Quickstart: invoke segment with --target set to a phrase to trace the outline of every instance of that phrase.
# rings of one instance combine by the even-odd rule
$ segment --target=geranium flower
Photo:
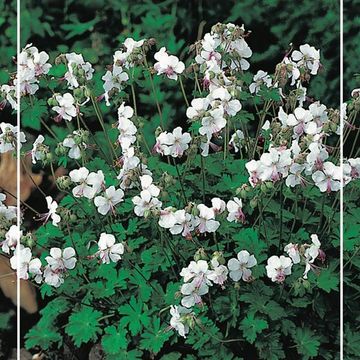
[[[267,273],[267,275],[273,282],[282,283],[284,282],[286,276],[291,274],[291,269],[293,264],[290,258],[282,255],[279,257],[275,255],[270,257],[267,261],[266,269]]]
[[[42,154],[43,154],[40,150],[39,152],[39,148],[42,144],[45,139],[44,140],[44,136],[40,135],[38,135],[38,136],[34,142],[33,145],[31,152],[32,162],[35,165],[38,160],[42,160]]]
[[[165,47],[162,47],[156,54],[155,52],[154,58],[158,61],[154,64],[154,68],[158,75],[164,74],[170,79],[177,80],[179,74],[180,74],[185,70],[185,66],[183,62],[179,61],[177,57],[172,55],[168,55]]]
[[[1,248],[3,252],[9,254],[11,249],[12,250],[16,250],[15,249],[22,235],[22,231],[20,230],[19,229],[17,225],[12,225],[9,229],[5,234],[5,240],[0,243],[1,244]]]
[[[254,82],[250,84],[249,89],[250,93],[255,94],[253,93],[257,94],[261,88],[262,85],[264,85],[269,88],[272,84],[272,80],[268,73],[262,70],[259,70],[253,78],[253,80]]]
[[[74,116],[75,118],[77,114],[77,110],[74,104],[75,103],[75,99],[73,97],[70,93],[66,93],[62,96],[60,95],[56,95],[55,98],[59,105],[52,107],[52,110],[58,113],[58,114],[55,118],[55,122],[59,122],[63,119],[70,121],[71,121]]]
[[[232,221],[239,222],[237,221],[244,222],[245,220],[245,216],[242,210],[242,200],[234,196],[233,200],[229,200],[227,204],[227,208],[228,212],[227,220],[230,222],[234,222]]]
[[[230,272],[229,275],[231,279],[237,282],[241,279],[246,282],[251,280],[252,273],[250,269],[256,265],[257,265],[257,261],[254,255],[250,255],[248,251],[242,250],[237,254],[237,258],[232,258],[229,260],[227,265]]]
[[[196,227],[197,225],[197,230],[201,233],[209,232],[210,233],[214,232],[219,228],[220,224],[219,222],[215,220],[215,213],[213,209],[208,207],[203,204],[200,204],[196,207],[199,211],[199,216],[195,219]]]
[[[109,188],[105,190],[104,196],[96,196],[94,199],[94,203],[97,208],[98,212],[103,215],[105,215],[111,210],[113,214],[114,212],[115,214],[115,207],[118,203],[122,202],[124,197],[124,193],[123,190],[119,189],[116,190],[114,186],[110,186]]]
[[[98,242],[99,251],[98,252],[100,258],[103,264],[104,263],[109,264],[111,261],[116,263],[117,262],[121,259],[121,256],[124,252],[124,245],[121,243],[115,243],[115,239],[114,235],[105,233],[101,233],[100,238]]]
[[[342,174],[341,175],[340,167],[336,166],[330,162],[324,162],[322,171],[317,171],[313,173],[312,178],[318,188],[322,192],[326,192],[330,193],[332,191],[336,191],[340,190],[341,183],[340,182]]]
[[[21,244],[16,248],[13,255],[10,259],[10,264],[13,270],[17,270],[17,273],[20,279],[27,280],[29,277],[29,273],[35,276],[35,282],[40,283],[42,279],[41,265],[42,266],[40,259],[36,258],[32,259],[32,253],[30,248],[26,247],[26,248]]]
[[[194,315],[191,311],[191,310],[184,307],[183,306],[171,305],[170,310],[171,317],[170,322],[170,327],[178,332],[179,335],[185,338],[186,338],[186,335],[189,331],[189,325],[187,324],[187,320],[189,317],[193,317]]]

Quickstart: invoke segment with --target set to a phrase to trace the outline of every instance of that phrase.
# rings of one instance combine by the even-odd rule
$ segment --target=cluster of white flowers
[[[191,138],[190,134],[186,132],[182,133],[182,127],[177,127],[171,132],[163,132],[159,134],[156,139],[156,143],[154,147],[154,151],[162,155],[169,155],[175,158],[183,156],[184,152],[189,148],[189,143],[191,142]]]
[[[64,281],[64,275],[68,269],[73,269],[76,263],[75,250],[69,246],[62,251],[60,248],[50,248],[50,255],[45,258],[47,265],[43,267],[40,259],[36,257],[33,257],[31,249],[29,247],[25,247],[21,242],[24,233],[19,229],[17,225],[12,225],[6,233],[5,235],[5,239],[0,243],[2,251],[7,254],[13,252],[10,261],[11,268],[17,271],[19,278],[25,280],[32,278],[38,283],[44,282],[49,285],[56,287],[60,286]],[[52,201],[51,197],[46,198],[49,208],[49,212],[47,215],[47,219],[51,217],[56,226],[60,218],[56,213],[57,203]],[[0,193],[0,198],[3,199],[4,197]],[[16,217],[16,214],[11,215]]]
[[[34,95],[39,88],[39,77],[48,73],[51,67],[52,66],[48,63],[49,57],[47,53],[43,51],[39,52],[38,49],[31,44],[27,44],[18,57],[19,70],[17,74],[17,77],[14,82],[15,87],[18,80],[20,83],[20,92],[22,96],[29,95]]]
[[[304,279],[307,279],[307,274],[311,269],[316,270],[317,266],[314,265],[314,261],[318,259],[323,263],[325,259],[325,254],[320,248],[321,244],[316,234],[311,234],[311,244],[300,244],[302,245],[290,243],[284,247],[285,251],[291,259],[292,263],[295,264],[302,262],[305,264],[305,268],[303,276]]]
[[[132,201],[134,205],[134,211],[137,216],[142,216],[146,217],[150,214],[151,210],[156,210],[154,209],[160,210],[162,203],[158,198],[159,194],[160,194],[160,190],[157,186],[153,184],[153,178],[149,175],[143,175],[139,178],[142,191],[141,189],[140,196],[133,197]]]
[[[103,172],[100,170],[96,172],[90,172],[86,167],[81,167],[81,168],[73,170],[69,173],[70,178],[72,182],[78,184],[72,190],[73,195],[76,197],[85,197],[88,199],[94,199],[94,203],[99,213],[105,216],[109,211],[115,215],[115,206],[123,201],[124,193],[122,189],[116,189],[115,186],[105,187],[105,181]],[[97,194],[101,193],[101,195]]]
[[[142,48],[144,44],[145,40],[136,41],[131,38],[127,38],[123,44],[123,49],[116,51],[113,57],[113,63],[111,67],[105,74],[102,78],[104,82],[103,87],[105,91],[104,95],[107,106],[110,106],[109,98],[116,92],[123,90],[125,83],[129,80],[129,76],[127,70],[132,67],[143,58],[143,53]]]
[[[292,266],[301,262],[305,264],[305,269],[302,277],[307,280],[307,274],[311,269],[316,270],[318,267],[314,265],[314,260],[319,259],[324,263],[325,257],[325,253],[320,248],[321,244],[316,234],[312,234],[311,237],[312,244],[296,244],[290,243],[285,246],[284,250],[289,257],[282,255],[279,257],[275,255],[270,257],[267,261],[266,269],[268,277],[274,282],[283,283],[286,277],[291,274]]]
[[[271,142],[269,150],[261,155],[259,160],[252,160],[247,163],[246,167],[249,173],[249,181],[253,187],[266,181],[276,182],[282,179],[286,179],[285,183],[289,187],[294,187],[298,185],[304,185],[312,181],[322,192],[338,191],[340,189],[341,173],[340,167],[329,161],[325,161],[330,157],[324,141],[329,134],[324,128],[329,122],[326,107],[317,102],[310,105],[308,110],[300,107],[296,108],[292,114],[286,114],[281,106],[278,115],[280,130],[280,134],[290,134],[291,138],[285,138],[288,145],[274,146]]]
[[[156,54],[155,52],[154,58],[158,61],[154,64],[154,68],[158,75],[164,74],[170,79],[174,80],[178,80],[178,75],[182,73],[185,69],[184,63],[180,61],[176,56],[168,54],[165,47],[162,47]]]
[[[1,227],[2,229],[6,222],[7,224],[7,221],[10,225],[12,221],[16,219],[16,207],[14,206],[7,206],[5,203],[6,199],[6,195],[0,192],[0,220]]]
[[[94,70],[89,62],[86,62],[81,54],[71,53],[67,53],[65,56],[68,71],[65,73],[64,77],[68,84],[69,89],[73,89],[77,88],[81,85],[85,84],[86,81],[91,80],[93,76]]]
[[[212,146],[211,140],[213,136],[217,137],[222,130],[227,126],[227,118],[234,116],[241,110],[241,104],[239,100],[233,99],[226,87],[216,87],[214,86],[209,94],[206,98],[196,98],[191,101],[191,105],[186,112],[187,117],[192,121],[201,121],[201,126],[199,129],[199,133],[205,137],[205,141],[201,143],[202,156],[207,156],[209,151],[209,147]]]
[[[18,126],[14,126],[9,123],[1,122],[0,125],[0,153],[4,153],[15,150],[17,146],[18,135],[20,139],[20,145],[21,147],[22,143],[25,143],[26,139],[25,135],[23,132],[19,131]]]

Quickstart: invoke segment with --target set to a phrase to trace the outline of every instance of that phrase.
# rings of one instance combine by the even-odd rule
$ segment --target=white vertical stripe
[[[17,224],[19,230],[20,228],[20,221],[21,217],[20,210],[20,145],[21,147],[20,138],[20,132],[21,128],[20,117],[20,83],[18,75],[18,79],[16,88],[17,96],[17,124],[18,128],[17,145],[17,179],[16,177],[17,185],[17,189],[16,193],[17,201]],[[19,272],[17,272],[17,359],[20,360],[20,348],[21,344],[20,331],[20,285]],[[19,73],[19,60],[18,62],[20,51],[20,0],[17,0],[17,76]],[[20,261],[19,252],[17,252],[17,269],[19,269]],[[18,238],[18,246],[20,243],[20,238]]]
[[[344,311],[343,302],[343,240],[343,197],[344,185],[343,176],[341,176],[340,201],[340,359],[343,360],[343,347],[344,342],[343,340],[344,332],[343,316],[344,318],[343,309]],[[343,174],[343,131],[344,127],[343,110],[344,97],[343,94],[343,0],[340,0],[340,162],[341,174]]]

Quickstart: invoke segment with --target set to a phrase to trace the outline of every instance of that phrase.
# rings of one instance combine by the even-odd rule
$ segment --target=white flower
[[[146,174],[141,176],[140,177],[141,188],[142,188],[141,194],[145,193],[149,193],[151,197],[158,197],[160,193],[160,189],[155,185],[153,184],[153,180],[151,176]]]
[[[75,251],[72,247],[68,247],[63,250],[56,248],[50,248],[50,255],[45,258],[48,264],[44,270],[44,282],[51,286],[58,287],[64,282],[63,274],[69,269],[73,269],[75,267],[77,259],[75,257]]]
[[[271,87],[272,82],[271,78],[268,74],[268,73],[261,70],[259,70],[255,76],[254,75],[253,80],[254,82],[250,84],[249,89],[250,93],[254,93],[257,94],[259,90],[260,90],[262,85],[264,85],[269,88],[270,87]]]
[[[311,236],[312,244],[306,249],[304,254],[305,258],[305,270],[303,276],[304,279],[307,279],[307,275],[311,268],[313,263],[320,253],[320,250],[321,244],[316,234],[312,234]]]
[[[159,221],[158,223],[160,227],[169,229],[173,227],[176,223],[177,220],[174,214],[173,209],[172,207],[168,207],[166,208],[161,210],[160,213]]]
[[[154,64],[154,68],[158,75],[164,74],[170,79],[177,80],[179,74],[180,74],[185,70],[185,66],[183,62],[179,61],[177,57],[172,55],[168,55],[164,46],[156,54],[155,52],[154,58],[158,61]]]
[[[67,81],[70,89],[73,89],[79,87],[79,82],[80,78],[79,73],[83,73],[82,80],[92,80],[94,70],[89,62],[85,62],[81,54],[69,53],[65,55],[67,62],[68,71],[65,73],[64,77]]]
[[[297,244],[290,243],[285,246],[284,250],[292,260],[293,264],[297,264],[300,263],[300,255],[298,247],[298,244]]]
[[[240,69],[243,70],[248,70],[250,66],[249,62],[244,59],[249,58],[252,56],[252,51],[246,42],[243,38],[241,38],[231,42],[229,49],[229,52],[234,51],[238,53],[236,54],[240,57],[240,61],[236,62],[232,61],[232,68],[237,68],[239,63],[240,65]]]
[[[224,109],[221,105],[217,108],[209,111],[208,116],[203,117],[201,122],[202,126],[199,129],[199,133],[202,135],[206,135],[208,139],[209,140],[210,140],[213,134],[217,133],[223,129],[226,125],[226,120],[224,117]]]
[[[109,188],[105,190],[104,196],[96,196],[94,199],[94,203],[97,208],[98,212],[103,215],[105,215],[111,210],[112,213],[115,213],[115,206],[119,203],[123,201],[124,194],[123,190],[119,189],[116,190],[114,186],[110,186]]]
[[[1,242],[1,248],[3,252],[9,254],[11,250],[15,250],[16,247],[19,242],[22,235],[22,231],[20,231],[17,225],[12,225],[5,235],[5,240]]]
[[[119,120],[124,118],[126,119],[130,119],[134,115],[134,111],[132,107],[130,106],[125,106],[125,102],[122,102],[118,109],[118,116]]]
[[[291,82],[290,84],[292,87],[295,83],[300,77],[300,71],[297,66],[297,64],[287,57],[285,57],[283,61],[286,66],[287,74],[288,78],[291,78]]]
[[[267,276],[274,282],[280,283],[284,282],[286,276],[291,274],[291,269],[293,264],[290,258],[282,255],[279,257],[275,255],[270,257],[267,261],[266,269],[267,273]]]
[[[193,119],[200,118],[204,115],[208,108],[210,104],[210,102],[208,98],[196,98],[191,101],[191,107],[187,108],[186,115],[189,119]]]
[[[99,251],[98,252],[100,258],[102,262],[108,264],[112,261],[114,262],[118,262],[121,258],[121,256],[124,252],[124,245],[121,243],[115,243],[115,239],[114,235],[111,234],[101,233],[100,238],[98,242]]]
[[[317,133],[318,128],[316,122],[312,121],[313,120],[313,116],[311,112],[300,107],[299,107],[295,109],[293,114],[288,115],[288,122],[287,120],[288,125],[293,126],[295,127],[293,129],[294,133],[294,137],[298,137],[304,134],[309,134],[313,135]]]
[[[191,233],[194,229],[194,217],[190,214],[186,213],[185,210],[181,209],[183,210],[178,210],[174,212],[174,216],[176,221],[174,225],[169,229],[172,235],[180,234],[187,239],[191,239]]]
[[[82,166],[81,168],[73,170],[69,173],[70,178],[72,182],[80,184],[73,188],[72,192],[75,197],[81,197],[83,196],[89,199],[91,199],[99,192],[101,188],[104,183],[104,173],[100,170],[96,173],[89,173],[89,170]]]
[[[186,132],[183,135],[181,127],[176,127],[172,133],[164,132],[159,135],[156,139],[156,143],[154,147],[154,150],[159,153],[165,155],[169,155],[173,157],[181,157],[185,150],[189,149],[189,143],[191,142],[191,138],[190,134]]]
[[[226,282],[228,273],[229,272],[227,267],[223,265],[217,265],[219,266],[215,266],[213,270],[210,270],[207,276],[207,278],[213,282],[215,284],[217,284],[223,286],[224,283]]]
[[[290,167],[289,171],[290,173],[286,179],[286,185],[289,187],[295,187],[295,186],[300,184],[304,184],[304,179],[301,174],[305,168],[305,165],[303,164],[293,163]]]
[[[50,249],[50,256],[45,257],[45,259],[53,271],[65,271],[68,269],[74,269],[74,268],[76,264],[77,260],[75,257],[76,254],[74,249],[72,247],[68,247],[63,250],[63,251],[59,248],[54,247]]]
[[[234,150],[236,154],[241,148],[241,141],[245,139],[244,133],[240,130],[236,130],[232,135],[231,138],[229,142],[229,146],[231,146]]]
[[[0,122],[0,131],[1,129],[0,138],[0,153],[5,153],[12,150],[16,149],[17,145],[17,140],[19,136],[20,140],[20,148],[22,145],[26,140],[25,134],[23,132],[19,131],[17,126],[14,126],[9,123]]]
[[[212,204],[212,209],[214,210],[215,214],[220,214],[224,212],[226,208],[226,204],[225,201],[219,198],[212,198],[211,202]]]
[[[300,51],[296,50],[293,51],[292,55],[292,59],[296,62],[298,66],[303,66],[307,68],[310,72],[312,75],[316,75],[320,66],[320,51],[316,49],[308,44],[306,44],[299,47]]]
[[[4,109],[2,108],[5,107],[8,102],[12,108],[12,109],[17,110],[16,92],[16,87],[11,85],[3,84],[5,85],[1,85],[0,90],[0,92],[1,96],[5,99],[1,102],[0,103],[0,109]]]
[[[322,171],[317,171],[313,173],[312,178],[315,183],[315,185],[319,188],[321,192],[327,192],[336,191],[340,190],[341,183],[340,182],[342,174],[341,175],[341,170],[339,166],[335,166],[332,162],[324,162]]]
[[[246,282],[251,280],[252,273],[250,269],[256,265],[257,265],[257,261],[254,255],[250,255],[248,251],[242,249],[237,255],[237,259],[233,258],[229,260],[227,265],[230,272],[229,275],[231,279],[237,282],[241,279]]]
[[[245,216],[242,210],[242,200],[236,197],[234,197],[234,199],[228,201],[227,206],[228,213],[227,220],[230,222],[234,222],[232,221],[239,222],[237,221],[244,222],[245,220]]]
[[[187,282],[192,279],[196,279],[198,284],[202,283],[203,282],[207,283],[206,278],[209,272],[208,265],[207,261],[203,260],[200,260],[196,261],[191,261],[188,267],[182,269],[180,273],[180,275],[184,278],[184,282]]]
[[[186,338],[186,335],[189,331],[189,326],[187,323],[187,317],[192,316],[193,316],[193,314],[190,309],[180,306],[173,306],[173,304],[170,308],[171,319],[170,320],[170,327],[178,332],[179,335],[185,338]]]
[[[56,106],[52,107],[52,110],[58,113],[58,114],[55,119],[56,123],[62,120],[63,119],[70,121],[77,115],[77,110],[75,106],[74,107],[75,100],[71,94],[70,93],[66,93],[62,96],[60,95],[56,95],[55,98],[58,103],[58,106]]]
[[[137,133],[137,129],[133,122],[130,120],[125,118],[121,118],[118,123],[118,127],[119,133],[118,140],[121,145],[123,151],[131,147],[131,145],[136,141],[136,137],[135,134]]]
[[[54,226],[58,226],[58,224],[61,220],[61,218],[56,212],[58,205],[56,201],[53,201],[52,197],[51,196],[47,196],[46,198],[47,206],[49,211],[45,215],[44,221],[47,222],[49,219],[50,218],[52,219],[52,223]]]
[[[106,93],[110,92],[114,88],[119,90],[120,91],[122,90],[123,86],[123,82],[126,82],[129,78],[128,73],[124,72],[121,66],[118,66],[114,65],[111,72],[108,70],[102,78],[104,81],[103,87]]]
[[[193,280],[191,283],[187,283],[183,284],[180,291],[184,296],[181,301],[181,303],[184,307],[189,308],[193,307],[196,304],[201,304],[202,302],[201,296],[207,294],[209,289],[207,285],[203,283],[199,286],[196,285],[196,280]]]
[[[42,135],[39,135],[34,142],[33,145],[31,152],[32,162],[34,164],[36,164],[36,160],[37,161],[42,159],[42,152],[39,151],[38,148],[42,144],[45,139],[44,138]]]
[[[195,60],[198,64],[202,64],[207,62],[210,61],[216,61],[220,65],[221,55],[220,53],[215,51],[220,44],[221,40],[218,37],[218,35],[214,35],[209,33],[206,34],[205,34],[204,38],[201,42],[202,48],[200,52],[200,54],[196,55]]]
[[[360,174],[360,158],[351,158],[347,160],[351,168],[350,175],[352,179],[356,179],[359,178]]]
[[[281,179],[281,177],[287,177],[289,168],[292,162],[291,155],[291,149],[283,150],[279,150],[274,148],[270,148],[268,153],[262,154],[260,158],[261,169],[259,177],[262,181],[272,180],[271,181],[275,182]]]
[[[312,174],[313,170],[323,170],[323,166],[324,162],[329,156],[329,155],[325,148],[324,148],[318,143],[314,142],[309,145],[309,147],[310,153],[307,155],[306,160],[307,161],[306,166],[306,172],[308,175]]]
[[[219,222],[215,220],[215,213],[213,209],[208,207],[203,204],[200,204],[196,207],[199,211],[199,215],[195,220],[195,222],[197,227],[197,231],[201,233],[209,232],[210,233],[214,232],[219,228],[220,224]]]
[[[35,282],[40,283],[42,279],[41,265],[41,261],[37,258],[32,259],[31,249],[26,247],[26,249],[21,243],[15,250],[13,255],[10,259],[10,264],[13,270],[17,270],[17,273],[20,279],[27,280],[29,277],[29,273],[35,276]]]
[[[134,211],[137,216],[143,216],[152,209],[159,208],[161,207],[162,203],[156,197],[152,197],[149,191],[142,191],[140,195],[141,196],[137,196],[133,197],[132,201],[135,206]]]
[[[80,159],[81,157],[81,149],[79,145],[80,144],[77,144],[72,136],[67,136],[63,141],[62,145],[70,149],[68,155],[70,158],[75,159]],[[84,146],[87,144],[83,143],[83,147]]]
[[[249,178],[249,180],[250,184],[254,187],[255,186],[259,183],[260,179],[261,167],[261,163],[260,161],[252,160],[245,164],[245,166],[250,175]]]
[[[216,105],[216,99],[217,99],[221,100],[221,104],[223,108],[225,113],[231,116],[235,116],[241,109],[242,107],[240,101],[236,99],[231,100],[231,96],[227,89],[223,87],[219,87],[211,91],[211,92],[208,97],[210,101],[211,99],[212,101],[212,105]]]

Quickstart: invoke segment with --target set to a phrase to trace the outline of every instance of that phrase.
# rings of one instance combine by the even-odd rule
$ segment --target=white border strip
[[[16,91],[17,95],[17,125],[18,129],[17,144],[17,177],[16,181],[17,181],[16,195],[17,199],[16,203],[17,209],[17,222],[18,230],[20,230],[21,219],[20,202],[20,146],[21,148],[20,137],[21,124],[20,113],[20,81],[17,81]],[[17,318],[17,360],[20,360],[21,336],[20,306],[20,285],[19,272],[17,272],[17,310],[16,314]],[[20,0],[17,0],[17,64],[17,75],[19,72],[19,62],[18,62],[20,51]],[[20,257],[18,252],[17,261],[17,268],[20,269]],[[18,246],[20,243],[20,232],[18,232],[19,236],[18,241]]]
[[[343,311],[344,307],[343,298],[344,291],[343,282],[343,264],[344,266],[343,257],[343,199],[344,185],[343,176],[341,176],[340,199],[340,334],[340,359],[342,360],[344,355],[343,349],[344,343],[343,339],[344,333],[344,316]],[[340,164],[341,174],[343,174],[343,140],[344,118],[343,105],[344,101],[343,86],[343,0],[340,0]]]

